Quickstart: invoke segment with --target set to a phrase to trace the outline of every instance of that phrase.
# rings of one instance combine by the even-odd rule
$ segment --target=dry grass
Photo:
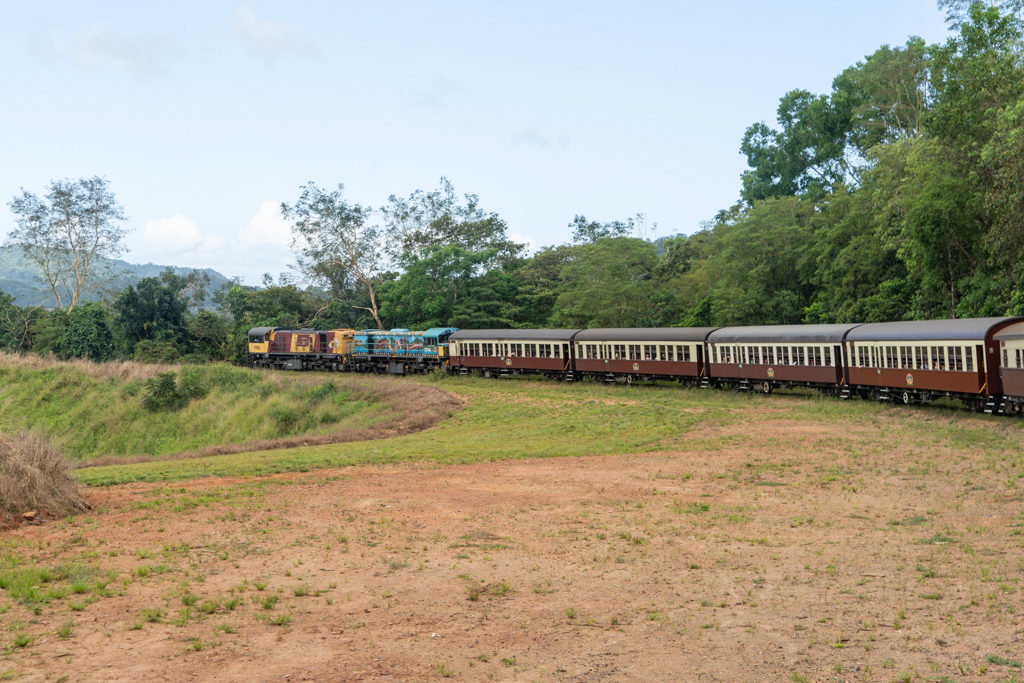
[[[89,505],[79,494],[77,484],[68,474],[68,466],[61,453],[45,438],[33,433],[22,433],[14,437],[0,436],[0,521],[8,521],[27,512],[34,512],[38,515],[59,516],[89,510]]]
[[[132,361],[113,361],[98,363],[87,359],[61,360],[51,353],[45,356],[33,354],[20,354],[0,351],[0,365],[7,365],[34,370],[45,370],[59,366],[73,368],[94,379],[116,378],[124,381],[145,380],[156,376],[160,373],[177,370],[180,366],[164,364],[149,364]]]

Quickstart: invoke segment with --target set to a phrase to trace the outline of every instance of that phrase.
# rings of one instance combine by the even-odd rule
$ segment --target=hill
[[[106,275],[101,283],[88,287],[81,298],[86,301],[95,301],[111,298],[128,286],[148,277],[157,277],[162,272],[168,269],[179,275],[186,275],[195,270],[208,276],[210,281],[209,291],[214,292],[231,283],[227,277],[212,269],[198,269],[152,264],[134,264],[118,259],[102,259],[99,270],[105,271]],[[0,289],[11,295],[19,306],[39,305],[52,308],[55,302],[47,284],[41,275],[37,266],[16,246],[0,246]]]

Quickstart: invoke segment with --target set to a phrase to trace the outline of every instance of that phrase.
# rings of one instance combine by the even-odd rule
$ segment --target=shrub
[[[152,412],[164,410],[176,410],[186,405],[189,399],[178,388],[175,372],[165,372],[145,381],[145,392],[142,403],[144,408]]]
[[[197,368],[190,368],[181,370],[179,392],[189,400],[196,399],[201,399],[207,395],[209,390],[202,382],[201,375]]]
[[[180,358],[180,353],[173,342],[149,340],[140,340],[135,347],[133,355],[134,360],[145,363],[176,363]]]
[[[80,496],[76,482],[69,476],[67,463],[58,449],[44,437],[33,433],[22,433],[15,437],[0,436],[0,517],[9,518],[31,511],[52,516],[60,516],[84,511],[90,508],[89,504]]]

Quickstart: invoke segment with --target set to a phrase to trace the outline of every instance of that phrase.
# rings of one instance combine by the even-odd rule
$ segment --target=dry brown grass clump
[[[0,365],[16,366],[33,370],[45,370],[56,366],[73,367],[86,375],[95,379],[117,378],[125,381],[142,380],[148,379],[161,373],[178,369],[176,365],[142,363],[135,361],[110,361],[99,363],[86,359],[61,360],[51,353],[44,356],[29,353],[21,354],[0,351]]]
[[[77,483],[69,476],[67,464],[59,450],[46,438],[34,433],[22,433],[14,437],[0,435],[0,521],[9,521],[31,511],[37,515],[60,516],[87,510],[90,506],[79,494]]]

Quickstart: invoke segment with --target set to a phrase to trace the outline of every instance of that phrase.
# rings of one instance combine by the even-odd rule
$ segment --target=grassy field
[[[200,460],[158,462],[88,468],[77,472],[81,482],[95,486],[141,481],[173,481],[205,476],[251,476],[352,465],[428,461],[443,463],[464,463],[525,458],[637,453],[682,449],[701,450],[770,445],[775,436],[749,432],[719,434],[714,428],[746,421],[751,412],[775,411],[789,420],[813,422],[825,420],[869,435],[879,448],[894,438],[904,439],[919,448],[961,448],[974,450],[979,457],[1000,460],[1014,455],[1019,439],[1020,421],[980,416],[952,409],[934,408],[904,409],[858,401],[843,402],[814,395],[742,395],[716,391],[683,389],[677,386],[608,386],[594,383],[570,384],[451,377],[438,380],[390,379],[392,383],[413,387],[426,381],[462,397],[467,407],[430,431],[390,439],[217,456]],[[827,448],[832,437],[822,436],[820,445]]]
[[[78,465],[98,460],[140,459],[199,452],[278,447],[292,439],[329,441],[341,434],[357,438],[373,438],[377,431],[417,413],[431,413],[431,397],[419,392],[412,398],[400,390],[382,391],[382,386],[363,377],[261,372],[224,365],[168,367],[128,363],[95,364],[86,362],[64,362],[3,354],[0,358],[0,434],[33,430],[49,436]],[[174,387],[186,387],[194,394],[181,400],[187,404],[170,409],[147,410],[146,398],[155,394],[154,383],[161,373],[173,373]],[[424,424],[436,420],[436,415],[417,415]],[[419,398],[422,406],[412,404]]]

